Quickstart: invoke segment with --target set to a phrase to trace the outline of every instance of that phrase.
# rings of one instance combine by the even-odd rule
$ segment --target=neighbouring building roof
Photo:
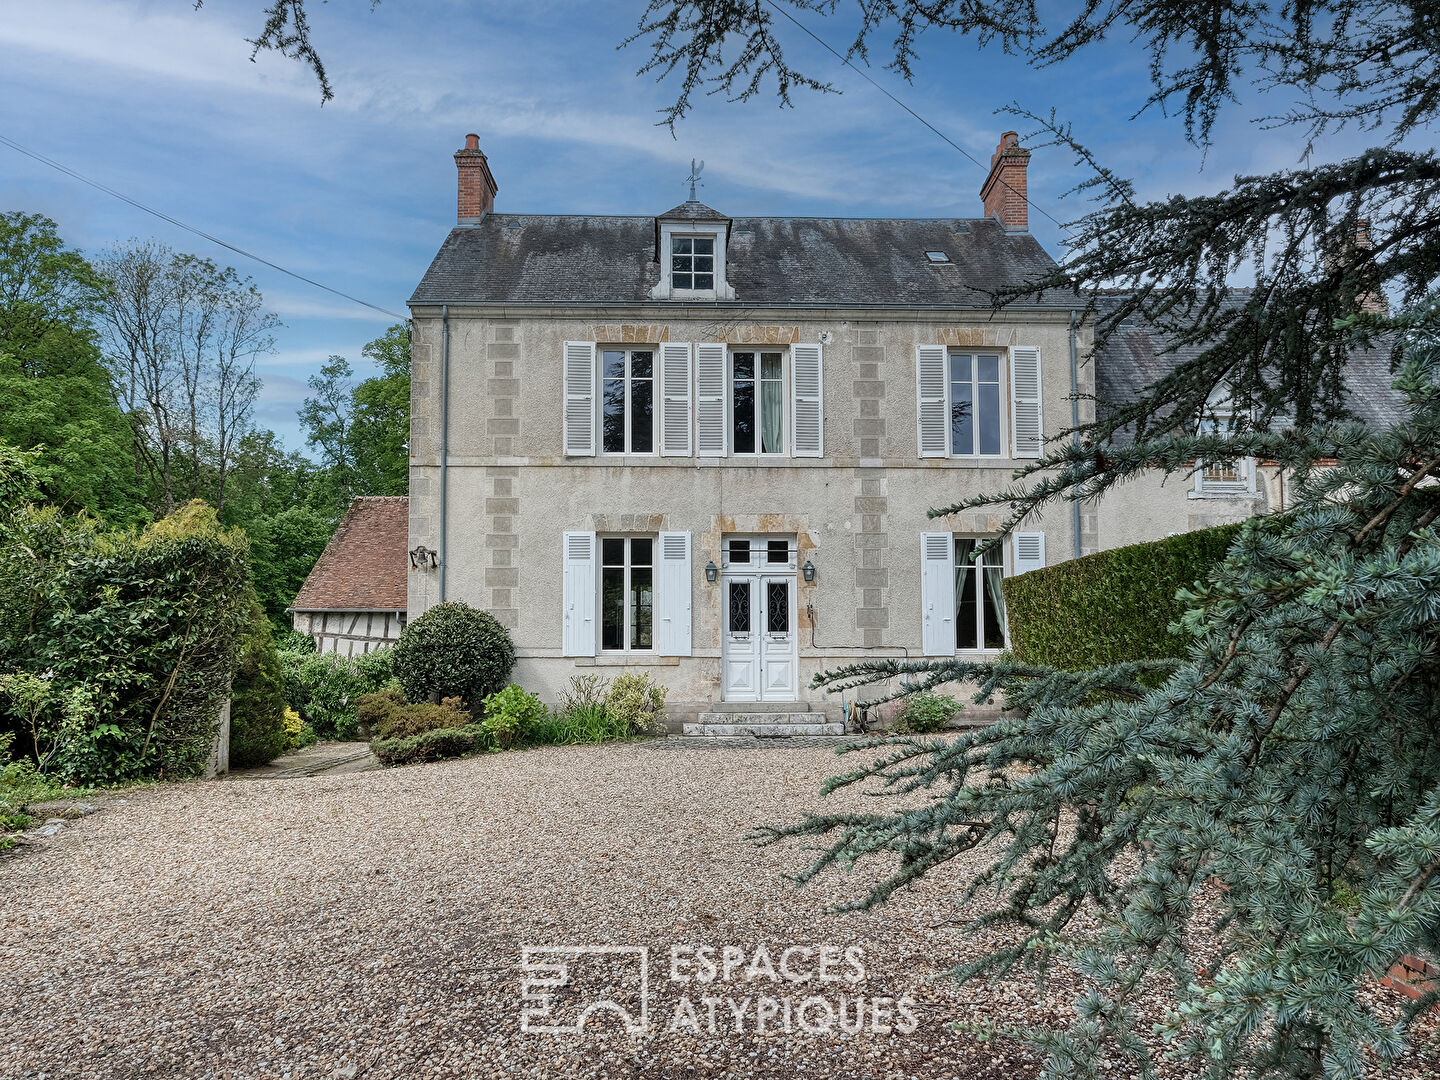
[[[988,290],[1017,285],[1049,270],[1055,263],[1031,234],[1008,231],[994,219],[859,219],[788,217],[740,217],[731,221],[725,276],[737,295],[731,306],[918,306],[989,308]],[[655,257],[656,216],[490,214],[477,225],[452,229],[410,301],[410,305],[532,303],[635,304],[646,301],[661,276]],[[1072,296],[1013,304],[1018,309],[1074,307]],[[686,203],[660,218],[704,211],[722,221],[724,216],[697,202],[688,212]],[[937,265],[926,258],[926,251],[945,251],[951,262]]]
[[[408,498],[402,497],[356,497],[291,605],[295,611],[406,611],[407,602],[408,542]]]
[[[1205,351],[1203,342],[1177,346],[1169,332],[1136,315],[1122,321],[1094,357],[1095,366],[1097,407],[1101,418],[1107,414],[1107,406],[1136,400],[1155,382]],[[1397,422],[1403,415],[1403,396],[1392,387],[1391,350],[1387,343],[1351,351],[1344,373],[1346,405],[1356,418],[1371,426],[1383,427]],[[1248,294],[1248,290],[1236,289],[1234,298],[1237,304]]]

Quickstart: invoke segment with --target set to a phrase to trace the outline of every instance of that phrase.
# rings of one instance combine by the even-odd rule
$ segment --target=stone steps
[[[830,720],[822,713],[809,712],[808,706],[789,704],[782,707],[758,708],[752,705],[744,709],[733,708],[734,703],[728,703],[731,707],[719,708],[699,714],[696,721],[682,723],[682,736],[727,738],[748,737],[763,739],[821,736],[837,736],[845,734],[844,722]]]
[[[842,735],[846,732],[842,722],[780,723],[768,722],[710,723],[683,723],[682,734],[688,736],[734,737],[745,736],[760,738],[783,738],[800,736]],[[740,719],[744,714],[735,714],[735,719]]]
[[[643,745],[658,750],[780,749],[826,748],[835,749],[844,746],[865,742],[865,738],[851,735],[808,735],[777,738],[759,738],[751,736],[722,736],[708,734],[704,735],[671,735],[665,738],[647,740]]]

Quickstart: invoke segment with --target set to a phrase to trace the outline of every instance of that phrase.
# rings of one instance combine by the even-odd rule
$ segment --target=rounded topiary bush
[[[432,607],[405,628],[392,651],[393,672],[411,702],[438,702],[445,697],[458,697],[474,712],[484,698],[508,685],[516,654],[510,636],[495,618],[462,602],[449,602]]]

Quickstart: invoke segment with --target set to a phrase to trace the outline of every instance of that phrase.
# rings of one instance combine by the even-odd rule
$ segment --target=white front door
[[[724,628],[722,650],[723,698],[728,701],[794,702],[796,695],[797,651],[794,604],[795,576],[726,575],[724,582]]]

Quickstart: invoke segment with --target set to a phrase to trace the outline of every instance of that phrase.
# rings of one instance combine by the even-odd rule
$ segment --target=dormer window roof
[[[713,232],[716,225],[723,225],[723,242],[727,244],[732,220],[719,212],[695,200],[690,200],[671,209],[655,218],[655,261],[661,261],[662,254],[661,237],[663,224],[706,223],[708,232]]]
[[[698,299],[707,300],[736,298],[726,279],[726,257],[732,220],[697,200],[692,199],[655,218],[655,260],[660,266],[660,280],[650,296],[655,299]]]

